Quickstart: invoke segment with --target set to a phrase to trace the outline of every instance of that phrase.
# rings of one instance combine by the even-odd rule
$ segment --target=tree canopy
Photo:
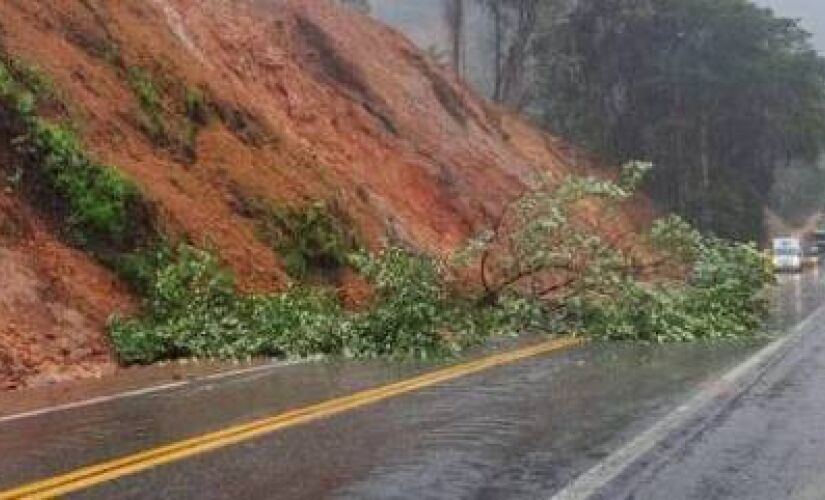
[[[565,9],[554,9],[563,16],[542,17],[543,23],[552,23],[553,29],[542,30],[535,51],[539,97],[534,104],[545,124],[553,130],[618,162],[637,157],[654,162],[657,167],[649,183],[649,191],[662,208],[680,213],[706,231],[729,237],[752,239],[761,236],[762,213],[777,170],[799,160],[813,161],[820,154],[825,136],[825,61],[810,47],[810,36],[793,20],[776,17],[771,10],[760,8],[745,0],[578,0]]]

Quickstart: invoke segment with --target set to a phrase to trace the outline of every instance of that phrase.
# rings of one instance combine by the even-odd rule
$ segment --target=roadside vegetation
[[[363,254],[353,257],[353,265],[358,266],[375,286],[377,297],[372,306],[361,312],[345,311],[331,290],[319,287],[295,286],[282,293],[262,295],[244,295],[238,292],[231,275],[222,269],[211,253],[184,245],[173,251],[158,269],[146,299],[145,315],[136,319],[113,319],[112,337],[122,359],[128,363],[146,363],[169,357],[190,356],[231,358],[257,356],[306,356],[316,354],[328,354],[361,357],[388,356],[407,356],[424,357],[445,354],[481,340],[489,334],[488,325],[479,325],[482,317],[447,294],[433,260],[393,248],[375,256]]]
[[[393,247],[376,254],[357,252],[346,255],[347,263],[367,278],[377,292],[374,301],[363,311],[346,311],[328,288],[297,285],[282,293],[246,296],[238,293],[233,281],[211,253],[187,246],[163,253],[147,289],[145,315],[135,319],[114,319],[111,334],[124,362],[143,363],[176,356],[236,357],[259,356],[304,356],[317,353],[360,357],[389,356],[429,357],[448,354],[481,342],[493,335],[527,332],[578,332],[599,339],[655,342],[686,341],[750,335],[760,326],[766,305],[760,294],[772,277],[756,247],[703,236],[678,217],[663,219],[651,227],[650,244],[662,254],[656,265],[686,270],[681,278],[638,279],[640,269],[632,256],[617,250],[575,219],[578,204],[599,201],[608,213],[632,195],[650,166],[631,162],[619,182],[573,177],[554,187],[542,180],[509,207],[495,228],[485,231],[449,260],[441,260]],[[480,275],[481,289],[461,285],[461,277]]]
[[[86,152],[70,125],[38,117],[38,97],[50,86],[31,83],[48,80],[0,63],[0,98],[4,132],[18,150],[19,161],[12,173],[18,190],[54,217],[66,240],[89,252],[111,268],[143,298],[142,314],[133,318],[112,318],[110,328],[113,343],[123,363],[145,363],[185,356],[231,358],[325,354],[358,357],[390,356],[425,357],[449,355],[496,335],[528,332],[575,332],[601,339],[661,342],[748,335],[758,326],[765,306],[759,294],[770,279],[759,253],[751,246],[705,237],[679,218],[669,217],[652,226],[647,247],[656,248],[657,262],[644,265],[632,251],[620,251],[577,215],[583,205],[597,206],[606,218],[635,194],[651,167],[638,161],[627,164],[617,181],[571,176],[559,184],[540,177],[503,211],[499,219],[449,258],[439,259],[392,246],[374,254],[360,249],[356,236],[344,228],[341,216],[321,202],[292,210],[259,206],[260,232],[282,256],[296,283],[281,293],[244,295],[214,253],[186,244],[167,243],[156,231],[152,208],[133,182]],[[314,273],[349,266],[371,283],[375,297],[359,311],[346,310],[332,288],[317,284]],[[154,110],[158,102],[144,78],[134,78],[145,108]],[[193,94],[186,103],[193,120],[203,118],[203,100]],[[657,267],[681,271],[660,273]]]
[[[612,294],[585,294],[570,302],[570,312],[576,324],[593,337],[611,340],[640,340],[649,342],[684,341],[738,337],[751,335],[759,329],[767,313],[768,302],[763,293],[766,286],[772,282],[774,275],[755,245],[738,243],[711,237],[703,237],[678,217],[658,221],[654,231],[664,251],[675,250],[670,261],[688,264],[690,271],[684,281],[645,282],[622,276],[615,282],[619,285]]]
[[[493,227],[483,232],[469,244],[462,259],[469,257],[482,282],[484,302],[499,305],[502,296],[516,296],[541,309],[537,314],[543,324],[553,324],[599,339],[657,342],[680,341],[750,335],[760,326],[767,309],[762,291],[774,278],[757,246],[704,236],[678,216],[670,216],[655,222],[649,230],[646,243],[657,254],[644,262],[632,252],[622,252],[599,236],[597,232],[574,216],[582,203],[600,202],[604,219],[615,213],[619,204],[633,196],[651,168],[650,164],[630,162],[617,182],[572,176],[558,186],[539,179],[530,191],[508,207]]]

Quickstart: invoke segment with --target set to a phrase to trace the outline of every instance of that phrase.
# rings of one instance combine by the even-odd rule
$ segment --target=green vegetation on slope
[[[36,114],[37,98],[45,92],[52,92],[52,85],[31,66],[23,66],[27,70],[20,75],[17,69],[21,64],[9,65],[0,62],[0,99],[12,113],[7,116],[9,132],[20,133],[13,140],[21,155],[17,182],[45,208],[61,220],[61,228],[67,238],[78,246],[104,256],[112,251],[133,248],[150,233],[149,209],[136,186],[112,167],[101,164],[88,155],[69,126],[39,118]]]
[[[140,123],[146,134],[157,144],[164,145],[168,143],[168,133],[167,126],[163,118],[163,104],[160,90],[151,73],[141,67],[130,67],[127,72],[128,82],[137,100],[141,110]]]
[[[135,185],[112,168],[98,163],[86,152],[70,127],[37,117],[38,88],[7,65],[0,65],[0,100],[4,135],[19,149],[20,189],[59,220],[68,241],[90,252],[111,267],[145,299],[139,318],[111,320],[111,335],[122,362],[143,363],[183,356],[223,357],[336,355],[424,357],[449,354],[496,334],[536,331],[580,331],[598,338],[655,341],[678,341],[750,334],[759,323],[764,305],[758,294],[768,281],[760,255],[752,247],[705,238],[677,217],[663,220],[652,229],[651,240],[673,265],[692,268],[689,279],[657,283],[639,281],[636,262],[601,239],[597,231],[577,222],[575,215],[581,202],[598,201],[611,213],[634,194],[650,166],[631,162],[617,182],[572,176],[558,186],[539,178],[525,195],[513,201],[494,228],[482,233],[453,258],[445,261],[392,247],[377,254],[356,251],[357,241],[327,206],[317,203],[301,209],[265,210],[261,230],[291,263],[293,276],[305,280],[314,270],[347,265],[361,273],[373,285],[376,297],[363,311],[347,311],[330,289],[300,285],[280,293],[244,295],[213,254],[187,245],[170,248],[155,232],[151,210]],[[476,291],[459,286],[457,277],[477,270],[484,289]]]
[[[125,69],[118,69],[124,72],[130,88],[138,103],[140,110],[138,124],[146,135],[157,146],[168,149],[190,162],[196,158],[196,143],[198,134],[202,128],[208,125],[212,115],[212,105],[204,92],[200,89],[187,87],[180,82],[157,78],[150,70],[137,66],[131,66]],[[178,96],[169,103],[164,102],[167,95]]]
[[[348,265],[348,255],[361,247],[358,236],[343,211],[333,204],[321,202],[310,203],[302,206],[280,207],[259,199],[243,198],[244,211],[257,221],[258,238],[280,254],[289,276],[300,281],[319,278],[334,279],[341,270]]]
[[[133,216],[142,202],[138,188],[113,168],[99,164],[86,155],[74,133],[65,126],[36,119],[32,124],[30,140],[32,151],[37,157],[44,186],[57,198],[62,199],[65,203],[67,229],[72,240],[84,248],[95,248],[103,244],[118,247],[129,245],[129,240],[137,237],[142,228],[136,226],[141,219]]]

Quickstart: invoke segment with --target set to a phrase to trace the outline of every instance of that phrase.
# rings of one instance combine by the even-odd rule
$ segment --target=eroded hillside
[[[0,4],[0,46],[6,59],[35,67],[47,77],[60,104],[50,111],[71,122],[91,152],[135,182],[154,208],[166,235],[209,245],[234,272],[245,290],[274,290],[289,281],[276,251],[259,234],[256,207],[260,203],[296,207],[318,199],[338,208],[368,244],[376,246],[389,239],[429,252],[445,254],[494,217],[536,171],[547,171],[557,178],[586,168],[586,161],[570,147],[480,100],[444,69],[431,62],[404,37],[362,15],[346,11],[326,0],[148,0],[140,3],[109,0],[6,0]],[[61,242],[61,228],[10,181],[3,181],[0,208],[0,379],[6,385],[47,382],[66,376],[91,375],[112,368],[104,332],[106,318],[115,311],[129,314],[135,304],[115,278],[89,257]],[[4,177],[13,178],[14,135],[3,132]],[[635,228],[628,216],[603,231],[615,241]]]

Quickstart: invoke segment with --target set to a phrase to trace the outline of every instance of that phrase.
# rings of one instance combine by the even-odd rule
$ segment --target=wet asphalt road
[[[539,357],[457,380],[411,394],[106,483],[72,496],[78,498],[411,498],[547,498],[768,341],[659,346],[593,344],[570,352]],[[408,377],[434,367],[430,365],[393,365],[385,363],[316,363],[268,370],[219,380],[206,380],[152,394],[23,419],[0,422],[0,490],[162,444]],[[815,478],[825,469],[825,339],[812,333],[714,426],[657,471],[646,471],[619,484],[605,497],[673,498],[784,498],[790,493],[817,492]],[[784,279],[779,288],[774,328],[785,331],[825,302],[825,286],[818,273]]]
[[[698,433],[672,450],[662,450],[646,458],[653,466],[643,467],[602,491],[602,498],[660,499],[765,499],[819,500],[825,498],[825,311],[820,311],[812,320],[806,332],[796,340],[789,350],[766,371],[749,390],[735,398]]]

